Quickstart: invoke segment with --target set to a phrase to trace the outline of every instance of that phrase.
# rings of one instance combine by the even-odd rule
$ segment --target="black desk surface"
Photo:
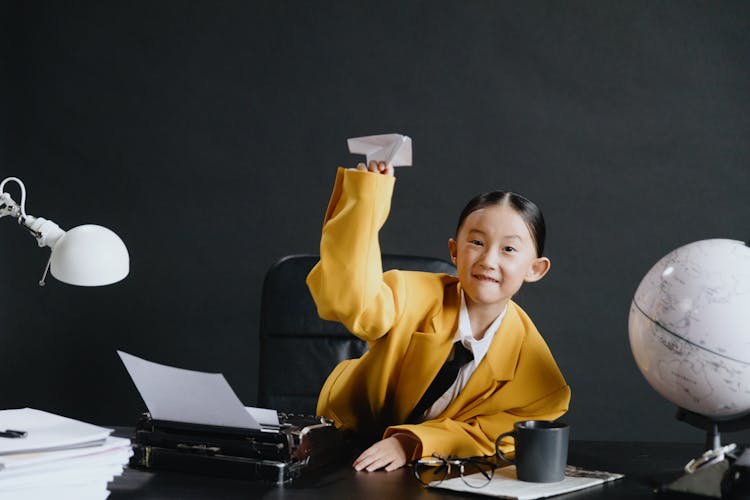
[[[128,469],[110,485],[110,500],[137,499],[299,499],[312,500],[319,499],[394,500],[420,498],[429,499],[482,498],[476,495],[465,495],[442,490],[423,487],[412,475],[411,469],[405,468],[390,473],[382,471],[371,473],[354,471],[348,463],[313,478],[309,478],[290,486],[278,487],[257,482],[217,478],[162,471],[154,473]],[[566,499],[629,498],[651,498],[655,485],[678,478],[685,463],[701,454],[703,445],[697,444],[571,441],[568,462],[576,466],[625,474],[625,478],[603,485],[557,497]]]

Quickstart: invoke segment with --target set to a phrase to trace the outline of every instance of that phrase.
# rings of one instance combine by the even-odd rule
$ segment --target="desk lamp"
[[[12,216],[22,225],[27,228],[36,239],[40,247],[51,247],[50,257],[39,284],[43,287],[48,270],[58,280],[69,284],[81,286],[100,286],[115,283],[126,277],[129,271],[129,254],[122,240],[112,231],[102,226],[90,224],[82,225],[66,231],[61,229],[56,223],[46,219],[27,215],[25,210],[26,190],[22,181],[15,177],[9,177],[0,182],[0,217]],[[11,181],[17,183],[21,192],[21,204],[17,204],[4,190],[6,184]]]

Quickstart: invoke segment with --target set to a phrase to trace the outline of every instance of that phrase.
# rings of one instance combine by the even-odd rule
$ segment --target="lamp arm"
[[[57,241],[66,233],[58,225],[53,222],[42,218],[38,218],[31,216],[27,216],[25,209],[26,193],[25,186],[21,180],[15,177],[9,177],[0,182],[0,218],[7,216],[12,216],[21,225],[27,228],[36,239],[39,247],[48,246],[53,249]],[[8,193],[4,191],[5,186],[10,180],[17,183],[21,192],[21,205],[17,204]],[[50,267],[51,255],[38,285],[44,286],[46,277]]]
[[[8,215],[12,215],[19,220],[26,217],[25,207],[26,197],[26,191],[24,183],[18,177],[7,177],[0,184],[0,217]],[[21,202],[20,206],[11,198],[9,194],[4,191],[5,186],[10,180],[17,183],[21,192]]]
[[[27,228],[37,240],[39,247],[48,246],[53,249],[57,241],[66,233],[55,223],[46,219],[27,215],[25,211],[26,192],[25,186],[21,180],[15,177],[9,177],[0,182],[0,217],[7,216],[11,216],[17,219],[18,223]],[[11,197],[9,193],[3,191],[7,182],[12,181],[17,183],[21,192],[21,205],[17,204]]]

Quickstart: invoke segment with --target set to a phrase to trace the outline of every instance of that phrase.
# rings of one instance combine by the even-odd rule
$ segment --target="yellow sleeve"
[[[396,308],[392,290],[383,280],[382,264],[378,233],[388,216],[395,177],[368,172],[339,168],[324,222],[320,246],[320,260],[308,274],[307,283],[321,318],[340,322],[351,332],[366,341],[373,341],[388,332],[396,319]]]

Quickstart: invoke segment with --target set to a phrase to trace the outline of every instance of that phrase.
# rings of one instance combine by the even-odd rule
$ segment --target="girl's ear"
[[[457,260],[457,242],[452,238],[450,238],[448,242],[448,246],[451,259],[452,263],[456,266]]]
[[[545,257],[541,257],[534,260],[529,267],[524,280],[526,282],[534,282],[538,281],[549,271],[551,263],[549,259]]]

